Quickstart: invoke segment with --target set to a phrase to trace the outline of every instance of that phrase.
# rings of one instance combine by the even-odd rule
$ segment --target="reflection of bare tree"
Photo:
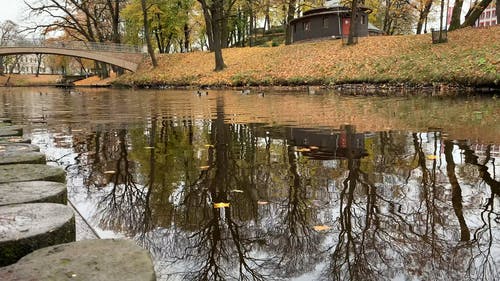
[[[288,172],[289,184],[286,196],[280,204],[278,208],[280,223],[269,229],[268,232],[272,240],[271,244],[271,249],[279,258],[279,263],[274,271],[277,276],[282,277],[288,277],[297,276],[311,270],[318,262],[322,258],[320,254],[321,242],[324,236],[313,230],[316,220],[314,215],[317,207],[312,204],[313,200],[311,197],[311,179],[307,172],[302,174],[298,163],[300,159],[294,147],[289,145],[285,142],[283,145],[287,147],[287,156],[284,160],[288,159]]]
[[[466,143],[460,143],[459,146],[463,151],[465,158],[465,162],[474,165],[478,168],[480,176],[489,187],[491,191],[491,197],[487,199],[480,216],[482,225],[475,230],[471,243],[474,248],[470,251],[471,258],[468,264],[466,273],[468,278],[482,280],[494,280],[500,276],[500,271],[497,267],[495,255],[492,251],[494,246],[494,240],[499,238],[495,236],[493,229],[500,221],[500,211],[494,206],[495,196],[500,196],[500,182],[493,179],[488,171],[487,163],[493,161],[491,157],[491,145],[488,145],[485,153],[486,157],[481,163],[478,156],[474,154],[474,152]]]
[[[462,241],[468,241],[470,238],[470,232],[465,220],[463,213],[462,196],[462,191],[459,183],[455,173],[455,165],[452,154],[454,145],[451,141],[447,140],[444,143],[444,151],[447,165],[446,166],[447,173],[452,190],[452,203],[455,214],[456,215],[460,225],[461,234],[460,239]]]
[[[322,278],[330,280],[377,280],[380,274],[378,261],[386,261],[388,258],[382,250],[377,251],[375,241],[378,228],[378,224],[376,200],[376,188],[369,180],[366,173],[360,171],[360,159],[355,159],[350,149],[353,145],[352,141],[347,142],[346,156],[348,175],[343,181],[339,197],[339,231],[338,238],[332,252],[329,265]],[[358,203],[355,197],[357,188],[362,188],[366,193],[366,199]],[[347,128],[347,139],[351,141],[352,128]],[[364,210],[366,214],[361,214],[356,210]]]
[[[150,214],[148,203],[149,192],[146,186],[137,184],[134,178],[134,172],[132,164],[128,157],[127,138],[126,140],[127,132],[124,128],[117,132],[118,143],[117,148],[117,158],[114,159],[114,168],[110,178],[110,189],[104,197],[103,196],[98,204],[101,228],[110,229],[122,231],[130,234],[143,233],[147,230],[143,228],[148,225]]]
[[[241,202],[230,201],[233,195],[230,189],[236,189],[234,176],[238,174],[237,156],[233,155],[233,144],[234,140],[231,135],[232,126],[224,123],[223,99],[219,98],[217,102],[217,118],[212,122],[211,141],[215,147],[209,148],[208,159],[209,169],[201,172],[200,177],[184,189],[182,210],[186,221],[182,223],[192,229],[192,233],[184,246],[175,250],[174,264],[180,262],[187,264],[185,270],[182,274],[185,280],[266,280],[270,279],[262,272],[268,258],[263,259],[253,256],[252,245],[263,239],[246,227],[243,232],[239,217],[234,217],[233,210],[237,210],[245,205]],[[222,208],[214,208],[210,202],[231,202],[230,207]],[[251,192],[246,192],[240,195],[251,203]],[[249,186],[238,186],[243,190],[248,191]],[[196,218],[190,217],[195,209]]]

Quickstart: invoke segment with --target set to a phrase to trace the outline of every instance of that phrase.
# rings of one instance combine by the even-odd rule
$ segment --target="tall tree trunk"
[[[185,52],[189,52],[190,50],[190,36],[191,30],[188,24],[189,23],[185,23],[184,28],[184,48]]]
[[[446,0],[441,0],[440,15],[440,24],[439,29],[440,27],[439,34],[439,42],[443,42],[442,31],[443,33],[443,21],[444,5],[444,1]]]
[[[4,56],[0,56],[0,76],[4,76],[5,75],[4,71],[5,73],[4,64]]]
[[[347,43],[347,45],[352,45],[357,43],[354,39],[355,35],[357,38],[357,23],[358,19],[357,16],[358,4],[358,0],[352,0],[351,11],[351,18],[349,32]]]
[[[35,77],[38,77],[40,73],[40,69],[42,60],[42,56],[44,55],[41,54],[36,54],[37,61],[37,65]]]
[[[214,43],[215,63],[215,71],[221,71],[226,67],[223,58],[222,54],[223,26],[222,22],[223,20],[223,0],[214,0],[211,11],[212,17],[213,39]]]
[[[476,2],[469,10],[466,15],[465,20],[460,27],[461,28],[472,26],[474,25],[476,21],[482,13],[491,2],[493,0],[481,0],[480,2]]]
[[[143,14],[143,18],[144,28],[145,38],[149,55],[150,55],[153,67],[155,68],[158,66],[154,52],[151,42],[149,31],[149,24],[148,17],[147,13],[146,0],[141,0],[141,5]]]
[[[287,44],[287,45],[292,43],[292,32],[290,23],[294,18],[296,10],[296,0],[290,0],[288,4],[287,14],[286,21],[286,33],[285,44]]]
[[[270,30],[271,26],[270,25],[270,1],[268,0],[266,0],[265,5],[265,16],[264,27],[264,31],[266,30]]]
[[[463,0],[455,0],[455,4],[453,8],[449,30],[450,31],[457,29],[460,27],[460,20],[463,3]]]
[[[500,0],[496,0],[496,8],[497,24],[500,24]]]
[[[432,6],[433,1],[431,0],[426,0],[423,10],[422,9],[419,15],[419,19],[417,25],[417,29],[416,33],[419,34],[423,33],[422,32],[422,29],[424,25],[425,24],[429,13]],[[456,0],[459,1],[464,1],[462,0]]]

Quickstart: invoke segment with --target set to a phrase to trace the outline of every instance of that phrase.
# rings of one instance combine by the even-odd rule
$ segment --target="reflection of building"
[[[286,138],[290,140],[291,144],[308,149],[307,151],[303,151],[303,154],[314,159],[325,160],[344,158],[360,159],[368,154],[365,148],[365,134],[355,132],[354,127],[350,126],[346,126],[336,130],[314,130],[299,128],[286,128]]]
[[[8,72],[12,67],[12,73],[27,74],[37,74],[37,68],[40,67],[38,73],[43,74],[50,74],[51,72],[50,67],[47,67],[45,61],[45,56],[41,56],[34,54],[26,54],[28,55],[23,55],[16,59],[12,55],[10,60],[4,61],[4,71]],[[39,59],[41,59],[40,66],[39,63]]]
[[[352,21],[351,16],[351,9],[347,7],[342,6],[339,1],[326,1],[325,7],[314,9],[304,12],[302,17],[297,18],[291,21],[290,25],[292,37],[292,42],[317,39],[322,38],[339,38],[347,36],[349,33],[349,29]],[[368,14],[372,12],[369,8],[360,5],[356,18],[357,23],[356,34],[359,37],[369,36]],[[376,27],[372,26],[369,34],[377,34],[379,31]]]

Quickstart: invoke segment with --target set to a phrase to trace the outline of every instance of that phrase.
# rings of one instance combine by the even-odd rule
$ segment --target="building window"
[[[296,33],[297,27],[296,29],[297,25],[295,23],[293,26],[293,33]]]
[[[361,24],[365,24],[365,17],[366,16],[362,15],[360,20]]]
[[[304,21],[303,26],[304,31],[310,31],[311,27],[311,26],[310,22],[305,22]]]
[[[487,11],[486,14],[486,18],[490,18],[490,11]]]
[[[323,28],[327,29],[328,27],[328,19],[330,18],[326,17],[323,17]]]

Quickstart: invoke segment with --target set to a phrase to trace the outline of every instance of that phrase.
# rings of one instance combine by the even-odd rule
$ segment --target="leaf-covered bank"
[[[344,46],[340,40],[328,40],[283,46],[271,47],[226,48],[223,53],[227,68],[219,72],[214,72],[214,62],[213,53],[200,52],[158,55],[159,67],[153,69],[148,61],[144,62],[137,72],[125,75],[116,80],[117,84],[141,87],[148,86],[217,86],[332,85],[351,83],[404,83],[425,85],[435,83],[457,84],[467,86],[481,86],[486,85],[498,87],[500,83],[500,25],[487,28],[467,28],[448,33],[448,42],[443,44],[432,44],[430,35],[387,36],[360,38],[359,43],[353,46]]]

